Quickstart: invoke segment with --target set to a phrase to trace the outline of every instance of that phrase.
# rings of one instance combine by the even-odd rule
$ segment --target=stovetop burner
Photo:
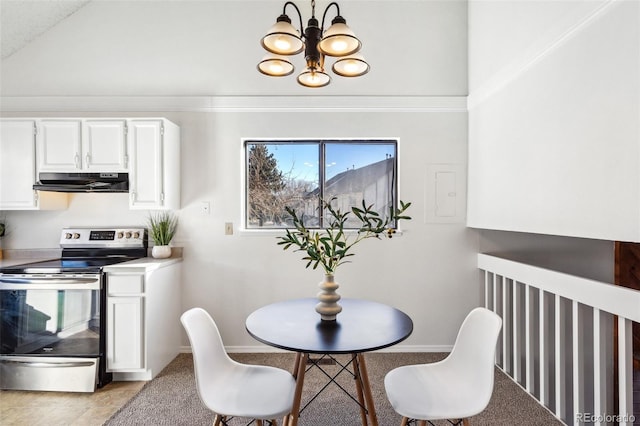
[[[75,228],[64,228],[61,234],[60,245],[63,249],[61,258],[27,263],[0,268],[0,273],[7,274],[53,274],[76,273],[100,273],[103,267],[105,266],[145,257],[147,253],[147,234],[146,229],[137,227],[117,228]]]
[[[143,256],[132,257],[124,256],[122,257],[92,258],[62,258],[16,265],[0,268],[0,272],[6,274],[50,274],[73,273],[101,273],[102,267],[140,258]]]

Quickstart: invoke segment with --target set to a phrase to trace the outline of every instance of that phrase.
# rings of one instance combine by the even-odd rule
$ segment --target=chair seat
[[[395,411],[402,416],[415,419],[426,419],[430,420],[464,418],[474,415],[481,411],[486,405],[485,401],[478,400],[477,390],[469,389],[467,384],[444,364],[441,362],[432,364],[407,366],[396,368],[385,377],[385,385],[387,396]]]
[[[244,417],[259,419],[273,419],[289,414],[295,390],[295,381],[292,375],[286,371],[274,367],[249,365],[234,363],[233,368],[227,370],[216,376],[215,380],[201,384],[204,391],[201,396],[206,406],[213,411],[222,415]]]
[[[216,414],[215,424],[219,424],[222,417],[242,417],[261,420],[272,420],[290,413],[296,386],[294,378],[289,372],[275,367],[244,364],[235,361],[228,356],[218,329],[210,315],[203,308],[192,308],[180,316],[192,346],[197,391],[200,398],[205,406]]]

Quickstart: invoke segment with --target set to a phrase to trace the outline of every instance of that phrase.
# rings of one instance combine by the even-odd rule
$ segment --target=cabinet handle
[[[87,153],[85,157],[86,163],[87,168],[90,164],[90,154]]]
[[[130,195],[131,199],[131,202],[135,202],[136,200],[136,192],[134,191],[132,191]]]
[[[80,157],[78,153],[76,153],[74,157],[74,160],[76,169],[80,169],[79,163]]]

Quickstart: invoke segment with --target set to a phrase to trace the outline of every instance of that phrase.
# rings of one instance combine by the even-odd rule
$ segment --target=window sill
[[[258,237],[277,237],[286,235],[285,229],[252,229],[242,228],[237,230],[237,235],[241,236]],[[398,229],[393,235],[395,237],[400,237],[404,234],[402,230]],[[355,234],[358,232],[355,230],[344,230],[345,234]]]

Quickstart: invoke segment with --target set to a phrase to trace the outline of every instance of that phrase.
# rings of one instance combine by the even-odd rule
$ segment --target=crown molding
[[[339,112],[467,112],[467,96],[290,96],[44,96],[40,97],[24,96],[2,96],[0,100],[0,112],[156,112]]]

